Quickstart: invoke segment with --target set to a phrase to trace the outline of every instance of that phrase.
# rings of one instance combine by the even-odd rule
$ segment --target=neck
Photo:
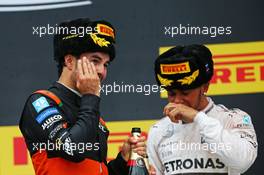
[[[58,81],[60,83],[72,89],[76,90],[76,88],[75,83],[71,80],[70,76],[71,77],[70,75],[63,71]]]
[[[206,108],[206,107],[209,103],[209,102],[206,96],[204,95],[202,95],[198,110],[199,111],[201,111]]]

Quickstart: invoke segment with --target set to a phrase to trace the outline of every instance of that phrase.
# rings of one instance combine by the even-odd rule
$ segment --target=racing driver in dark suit
[[[137,141],[130,136],[124,143],[122,149],[115,159],[107,163],[106,159],[107,155],[107,140],[109,132],[99,112],[100,96],[100,82],[105,79],[109,62],[113,60],[115,56],[115,50],[114,46],[115,38],[115,31],[112,25],[105,21],[91,21],[85,18],[60,23],[59,27],[70,29],[76,29],[85,28],[87,32],[83,35],[79,33],[68,32],[54,35],[54,55],[55,59],[58,64],[59,80],[52,85],[48,90],[40,90],[31,94],[27,100],[21,117],[19,127],[25,139],[31,157],[36,175],[116,175],[118,174],[123,175],[128,174],[126,163],[129,157],[130,150],[132,149],[141,155],[145,155],[145,137],[140,137]]]

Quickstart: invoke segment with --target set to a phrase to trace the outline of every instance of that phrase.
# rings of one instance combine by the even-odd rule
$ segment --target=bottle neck
[[[132,136],[137,139],[141,136],[141,133],[139,132],[132,132]]]
[[[135,160],[139,158],[143,158],[143,157],[139,155],[135,152],[134,153],[132,149],[130,155],[130,160]],[[141,135],[141,133],[139,132],[132,132],[132,136],[136,139],[138,139]]]

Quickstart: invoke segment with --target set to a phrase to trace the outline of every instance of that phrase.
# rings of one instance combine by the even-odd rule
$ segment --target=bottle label
[[[136,160],[138,158],[142,158],[142,156],[141,156],[136,153],[132,151],[131,152],[130,159]]]
[[[130,166],[136,166],[141,167],[145,167],[145,163],[143,158],[140,157],[134,160],[132,160],[132,159],[128,161],[127,165]]]

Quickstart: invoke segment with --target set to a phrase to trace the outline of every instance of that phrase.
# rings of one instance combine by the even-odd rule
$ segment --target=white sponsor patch
[[[64,146],[64,149],[66,153],[72,156],[73,156],[72,143],[70,137],[67,137],[65,140],[65,142],[63,146]]]

